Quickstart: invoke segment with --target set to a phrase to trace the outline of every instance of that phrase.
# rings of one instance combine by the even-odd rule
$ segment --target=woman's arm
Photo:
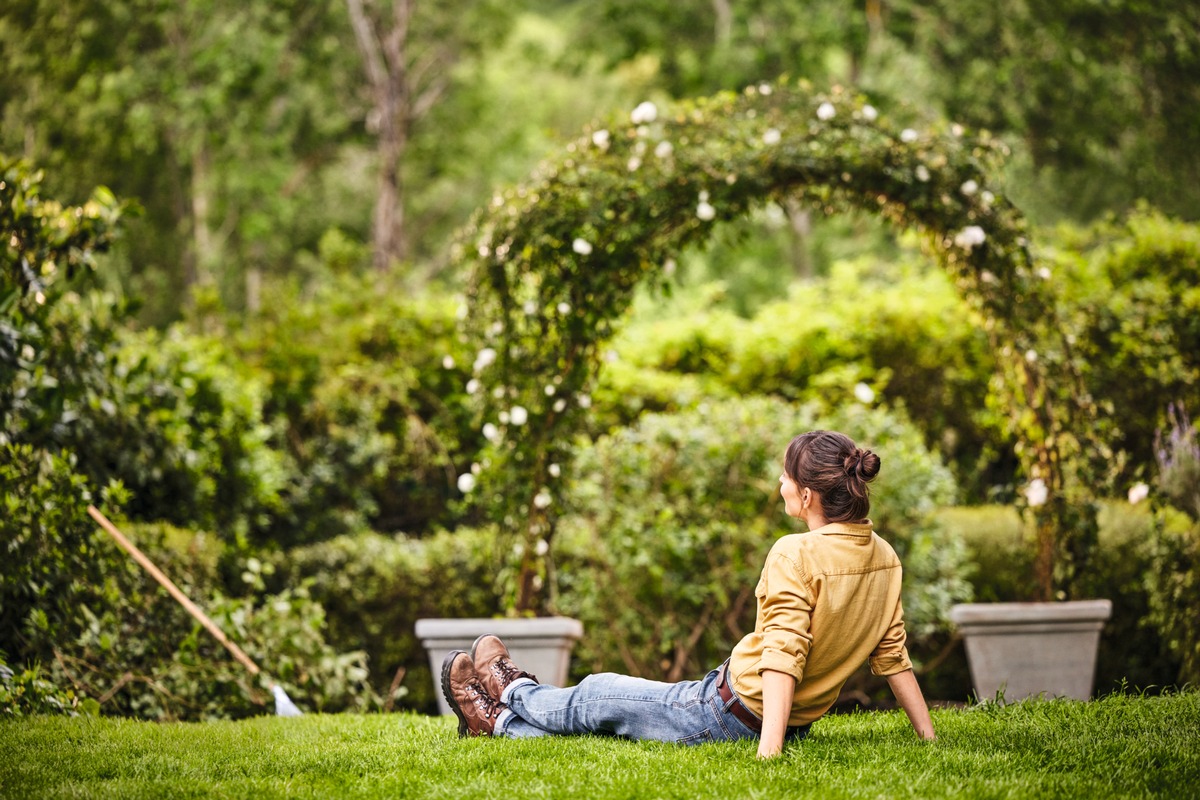
[[[914,673],[911,669],[886,676],[888,683],[899,704],[904,710],[919,737],[926,740],[936,739],[928,708]]]
[[[764,709],[762,730],[757,756],[761,759],[769,758],[777,755],[781,752],[793,701],[796,680],[792,675],[768,669],[762,672]]]

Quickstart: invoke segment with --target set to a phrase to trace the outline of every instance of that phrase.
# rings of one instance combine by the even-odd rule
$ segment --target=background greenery
[[[394,178],[404,250],[383,260],[371,218],[386,165],[380,111],[352,25],[352,3],[154,3],[19,0],[0,8],[0,230],[0,517],[0,641],[6,714],[57,711],[181,720],[262,713],[271,700],[85,517],[88,502],[102,506],[306,709],[433,709],[432,685],[411,628],[420,616],[499,614],[511,580],[501,539],[467,500],[461,479],[488,454],[471,412],[474,351],[466,340],[453,235],[479,207],[605,114],[791,76],[859,93],[900,125],[947,120],[994,136],[1008,150],[1003,187],[1032,222],[1032,244],[1086,367],[1086,387],[1113,426],[1113,460],[1097,547],[1084,577],[1088,592],[1115,600],[1101,655],[1098,691],[1200,680],[1199,450],[1190,417],[1200,405],[1200,229],[1197,224],[1200,15],[1190,3],[1041,3],[1015,10],[977,2],[791,3],[471,2],[466,14],[421,3],[404,42],[404,63],[422,68],[401,118],[406,136]],[[931,696],[964,701],[969,691],[962,653],[944,619],[952,601],[1028,598],[1031,552],[1013,436],[994,381],[996,358],[954,285],[913,237],[861,212],[827,218],[785,198],[725,224],[679,256],[665,287],[645,287],[607,347],[570,475],[548,589],[555,608],[586,620],[575,671],[611,668],[670,678],[706,669],[753,618],[742,597],[773,537],[790,529],[772,494],[783,444],[799,427],[844,427],[886,456],[875,521],[905,555],[914,653]],[[879,684],[862,675],[849,688],[860,702],[879,702]],[[1145,481],[1150,499],[1131,506],[1125,492]]]

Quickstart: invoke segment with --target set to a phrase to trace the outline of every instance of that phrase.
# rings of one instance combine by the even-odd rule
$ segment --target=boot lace
[[[501,657],[491,664],[490,668],[493,675],[502,689],[507,687],[511,683],[520,678],[527,677],[535,681],[537,679],[528,673],[516,667],[511,660]]]
[[[485,719],[493,719],[498,717],[505,707],[500,701],[487,693],[481,683],[475,681],[464,687],[472,702],[481,713]]]

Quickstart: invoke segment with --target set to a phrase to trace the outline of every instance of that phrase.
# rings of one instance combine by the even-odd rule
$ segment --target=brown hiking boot
[[[458,733],[460,737],[493,735],[496,722],[501,712],[507,708],[487,692],[477,676],[470,656],[462,651],[452,651],[443,660],[441,682],[443,693],[450,707],[459,719]]]
[[[509,652],[503,643],[496,635],[484,634],[477,638],[472,645],[470,653],[477,674],[484,687],[492,696],[499,698],[507,687],[519,678],[528,678],[537,683],[536,677],[520,669],[512,662]]]

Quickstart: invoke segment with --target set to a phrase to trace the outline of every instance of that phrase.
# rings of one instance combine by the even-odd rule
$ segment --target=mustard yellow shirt
[[[902,567],[892,547],[875,533],[869,520],[864,523],[833,523],[807,533],[782,536],[770,550],[756,589],[757,609],[755,629],[735,646],[728,665],[732,688],[749,708],[762,717],[762,672],[769,669],[792,675],[797,680],[788,725],[803,725],[818,719],[832,706],[845,682],[866,659],[873,673],[886,676],[910,669],[900,596]]]

